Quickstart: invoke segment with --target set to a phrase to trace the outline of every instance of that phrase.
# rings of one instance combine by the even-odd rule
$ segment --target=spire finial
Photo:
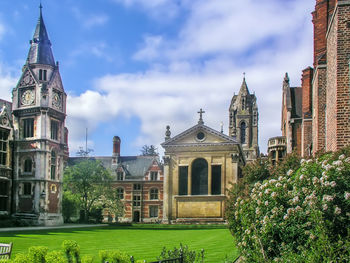
[[[243,72],[243,77],[245,80],[246,73],[247,72]]]
[[[40,2],[39,8],[40,10],[40,14],[41,14],[43,6],[42,5],[41,0]]]
[[[199,115],[200,113],[200,117],[198,123],[199,124],[204,124],[202,116],[204,112],[205,113],[206,112],[202,110],[202,107],[199,112],[198,110]]]

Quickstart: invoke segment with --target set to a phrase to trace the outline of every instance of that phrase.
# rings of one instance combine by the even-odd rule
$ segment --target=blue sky
[[[220,122],[224,122],[224,131],[228,133],[228,108],[233,94],[239,92],[244,71],[250,92],[255,92],[259,109],[259,144],[262,153],[266,152],[268,138],[280,135],[282,83],[285,72],[289,73],[292,86],[300,86],[301,70],[312,65],[312,45],[313,37],[311,13],[315,5],[314,1],[296,0],[93,0],[42,0],[44,20],[49,34],[55,59],[60,62],[60,70],[68,100],[67,106],[70,154],[74,156],[79,147],[85,145],[85,128],[89,131],[88,147],[94,149],[93,155],[111,155],[113,135],[117,135],[122,139],[121,155],[138,155],[143,144],[155,144],[163,152],[159,144],[163,142],[166,125],[170,125],[173,136],[196,124],[198,119],[197,111],[201,108],[205,109],[204,120],[206,125],[219,130]],[[29,41],[32,37],[39,14],[39,1],[1,0],[0,5],[0,98],[10,100],[12,90],[18,80],[29,49]]]

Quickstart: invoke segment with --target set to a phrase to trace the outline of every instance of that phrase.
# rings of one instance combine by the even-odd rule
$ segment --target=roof
[[[44,22],[42,14],[42,7],[40,4],[40,13],[39,17],[33,37],[33,38],[30,42],[31,46],[28,54],[27,61],[30,64],[43,64],[48,65],[55,66],[55,62],[51,48],[51,43],[48,36]]]
[[[143,177],[149,169],[155,160],[159,163],[157,156],[123,156],[119,157],[117,165],[112,164],[113,157],[107,157],[100,156],[102,157],[88,157],[89,160],[93,160],[100,161],[105,168],[111,170],[116,170],[118,166],[123,169],[126,175],[126,179],[134,179]],[[86,159],[86,157],[70,157],[68,161],[68,165],[73,165],[78,163]]]

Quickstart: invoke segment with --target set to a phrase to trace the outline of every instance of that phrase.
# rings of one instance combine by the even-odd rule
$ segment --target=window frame
[[[150,200],[159,200],[159,192],[158,188],[151,188],[150,191]]]
[[[157,181],[158,179],[158,171],[150,171],[150,181]]]
[[[26,183],[23,183],[22,188],[23,186],[23,195],[26,196],[31,196],[32,194],[32,183],[28,182],[24,182]]]
[[[22,120],[23,122],[23,134],[22,134],[24,139],[27,138],[33,138],[34,136],[34,118],[26,118]]]
[[[7,158],[8,156],[8,150],[9,144],[8,146],[9,140],[8,141],[9,132],[5,130],[0,130],[0,165],[7,166],[8,164]]]
[[[120,200],[124,200],[124,188],[122,187],[118,187],[116,190],[117,195],[119,199]],[[123,198],[120,198],[121,197]]]
[[[158,218],[159,214],[159,206],[157,205],[153,205],[149,206],[149,217],[152,218]]]
[[[141,195],[133,195],[133,207],[141,207]]]
[[[57,156],[55,151],[53,149],[51,152],[51,157],[50,161],[51,159],[50,169],[51,167],[50,172],[50,179],[52,180],[56,180],[56,176],[57,160]]]
[[[59,139],[59,122],[55,120],[51,119],[50,128],[51,136],[49,137],[53,140],[54,140],[58,141]]]

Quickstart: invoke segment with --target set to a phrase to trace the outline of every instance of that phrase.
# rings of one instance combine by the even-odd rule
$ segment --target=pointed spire
[[[240,89],[239,94],[243,95],[247,95],[250,94],[248,89],[245,77],[246,73],[244,71],[243,75],[243,79],[242,84]]]
[[[51,43],[48,36],[44,22],[42,14],[42,6],[40,2],[39,11],[39,16],[35,31],[33,37],[33,38],[30,42],[31,46],[29,51],[27,61],[28,59],[29,64],[44,64],[48,65],[55,66],[55,64],[53,54],[51,48]]]
[[[289,77],[287,72],[285,73],[284,82],[289,83]]]

